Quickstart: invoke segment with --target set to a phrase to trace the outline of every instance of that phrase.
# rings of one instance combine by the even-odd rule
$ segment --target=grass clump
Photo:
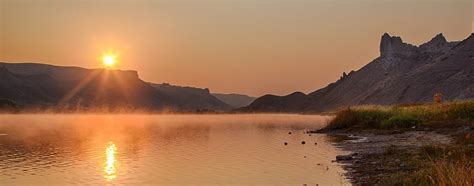
[[[362,106],[344,109],[337,112],[336,116],[328,125],[325,129],[401,129],[416,126],[421,124],[451,121],[469,122],[474,121],[474,101],[453,102],[440,104],[425,104],[407,105],[385,106]]]
[[[329,126],[328,124],[327,128],[332,129],[342,129],[351,127],[357,125],[358,122],[357,113],[350,109],[345,109],[340,111],[339,111],[334,119],[330,121]]]
[[[464,147],[456,146],[439,146],[429,145],[414,151],[393,151],[391,147],[387,148],[387,152],[394,152],[383,154],[385,160],[389,159],[384,165],[390,164],[390,159],[399,159],[406,164],[405,169],[395,168],[396,171],[391,174],[382,176],[380,180],[373,182],[382,185],[441,185],[472,186],[474,183],[474,163],[470,153],[468,153]]]
[[[381,123],[381,128],[385,129],[402,128],[407,128],[415,126],[421,123],[421,120],[418,118],[414,116],[410,115],[395,115],[386,120]]]
[[[457,103],[450,105],[446,112],[447,117],[451,119],[459,119],[474,120],[474,101],[470,101],[472,102],[467,102]]]
[[[328,128],[331,129],[341,129],[353,127],[374,128],[381,128],[380,124],[384,121],[390,118],[392,115],[388,112],[382,110],[370,109],[355,110],[348,108],[350,109],[345,109],[338,112],[335,118],[329,123]]]
[[[474,185],[474,166],[472,162],[467,157],[463,156],[463,157],[454,160],[446,159],[441,159],[434,161],[432,165],[435,171],[432,178],[430,177],[435,184],[440,185],[447,185],[466,186],[470,186]]]

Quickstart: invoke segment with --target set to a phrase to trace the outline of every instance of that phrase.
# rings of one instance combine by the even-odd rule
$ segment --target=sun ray
[[[98,75],[99,75],[100,71],[98,70],[94,70],[94,71],[90,73],[84,78],[72,89],[61,99],[59,103],[60,105],[65,104],[71,99],[84,87],[93,79]]]

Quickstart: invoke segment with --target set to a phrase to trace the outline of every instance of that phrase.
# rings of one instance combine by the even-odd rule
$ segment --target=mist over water
[[[32,114],[34,115],[1,115],[0,120],[0,184],[8,184],[122,184],[172,184],[176,185],[189,184],[285,184],[300,185],[304,184],[337,185],[347,183],[342,174],[342,168],[337,164],[331,162],[337,154],[344,153],[330,145],[324,134],[304,134],[308,130],[313,130],[324,126],[330,118],[329,116],[272,114],[248,115],[77,115]]]

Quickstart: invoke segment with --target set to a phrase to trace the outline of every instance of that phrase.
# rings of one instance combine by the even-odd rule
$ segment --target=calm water
[[[110,184],[169,184],[173,185],[194,184],[245,184],[270,185],[279,184],[304,185],[339,185],[347,183],[342,176],[342,168],[335,163],[331,163],[337,154],[343,153],[331,146],[325,135],[307,135],[304,131],[318,128],[324,125],[329,118],[324,116],[306,115],[0,115],[0,185],[17,184]],[[306,145],[300,144],[304,140]]]

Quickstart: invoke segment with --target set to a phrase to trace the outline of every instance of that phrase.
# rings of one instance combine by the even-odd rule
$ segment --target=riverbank
[[[347,173],[347,177],[356,185],[395,185],[399,184],[406,185],[473,185],[474,181],[474,101],[465,101],[440,104],[411,105],[383,107],[377,106],[368,106],[346,109],[337,113],[335,118],[325,128],[314,132],[327,133],[336,146],[353,153],[336,157],[337,161],[342,164]]]

